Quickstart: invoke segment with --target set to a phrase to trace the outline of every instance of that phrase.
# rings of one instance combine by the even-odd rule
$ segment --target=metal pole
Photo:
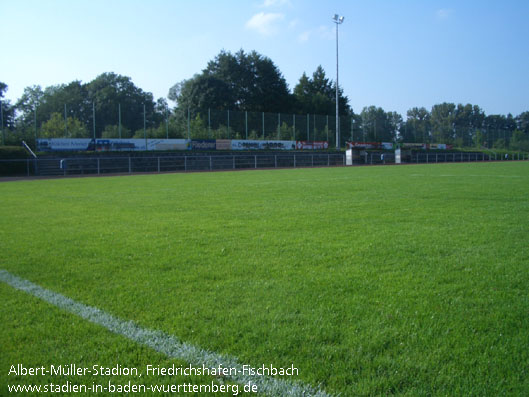
[[[121,106],[122,105],[118,104],[118,121],[119,139],[123,138],[122,137],[122,133],[121,116]]]
[[[316,118],[314,113],[313,116],[313,139],[314,141],[317,140],[316,133]]]
[[[310,136],[309,127],[310,121],[309,114],[307,114],[307,143],[309,140]]]
[[[336,75],[336,149],[340,149],[339,138],[340,137],[339,130],[339,76],[339,55],[338,48],[339,50],[338,41],[338,27],[339,23],[340,22],[336,21]]]
[[[295,123],[295,114],[293,114],[293,138],[294,142],[296,140],[295,135],[295,128],[296,130]]]
[[[166,108],[166,119],[165,117],[166,125],[166,139],[169,139],[168,134],[168,112]]]
[[[190,110],[188,106],[187,119],[187,138],[189,141],[190,137]]]
[[[0,126],[2,137],[2,145],[5,145],[5,138],[3,124],[3,103],[4,102],[0,101]]]
[[[148,150],[148,144],[146,132],[146,115],[145,104],[143,104],[143,124],[144,133],[145,143],[145,150]]]
[[[208,138],[211,138],[211,111],[209,107],[208,110]]]
[[[262,112],[262,125],[263,137],[263,141],[265,138],[265,127],[264,116],[264,112]]]
[[[38,132],[37,129],[37,108],[35,105],[34,112],[34,117],[35,135],[35,147],[37,147]]]
[[[95,115],[95,104],[93,101],[93,116],[92,114],[93,118],[93,135],[94,141],[96,138],[96,132]]]
[[[64,113],[65,129],[65,137],[68,137],[67,122],[67,106],[65,103],[64,108]]]
[[[247,115],[248,117],[247,111],[245,111],[245,132],[246,140],[248,140],[248,119]]]
[[[326,129],[327,143],[329,140],[329,130],[328,126],[329,118],[327,114],[326,119]]]
[[[278,113],[278,138],[276,139],[280,140],[280,113]]]
[[[227,110],[227,129],[228,139],[230,139],[230,112],[231,111]]]

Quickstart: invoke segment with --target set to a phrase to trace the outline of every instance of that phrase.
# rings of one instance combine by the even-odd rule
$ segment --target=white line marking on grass
[[[122,320],[107,313],[97,308],[80,303],[63,295],[41,287],[27,280],[18,277],[5,270],[0,269],[0,280],[18,290],[23,291],[62,309],[79,316],[86,320],[106,328],[110,331],[147,346],[169,357],[185,361],[193,366],[215,368],[221,366],[225,368],[236,368],[239,374],[227,377],[233,381],[242,385],[251,382],[257,386],[259,392],[275,396],[318,396],[322,397],[330,395],[319,389],[299,382],[294,383],[282,379],[270,377],[244,375],[242,370],[243,365],[238,362],[236,358],[211,352],[181,341],[175,337],[160,331],[143,328],[131,321]]]
[[[413,177],[423,177],[432,178],[439,177],[448,178],[471,177],[471,178],[480,177],[495,178],[493,177],[502,178],[520,178],[523,176],[515,175],[504,175],[482,174],[459,174],[461,175],[453,174],[442,174],[438,175],[424,174],[411,174],[408,176]]]

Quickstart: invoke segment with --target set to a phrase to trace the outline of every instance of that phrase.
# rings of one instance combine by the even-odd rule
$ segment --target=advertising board
[[[232,144],[231,145],[231,140],[227,139],[217,139],[216,142],[216,150],[231,150]]]
[[[191,140],[191,149],[194,150],[216,150],[216,140],[212,139],[193,139],[195,140]]]
[[[295,149],[296,145],[296,141],[264,140],[231,140],[231,149],[234,150],[291,150]]]
[[[321,150],[328,149],[329,146],[328,141],[297,141],[296,144],[296,149],[299,150]]]
[[[76,138],[65,139],[59,138],[50,138],[46,139],[37,139],[37,150],[42,151],[125,151],[166,150],[185,150],[189,149],[189,142],[184,139],[148,139],[147,141],[144,139],[100,139]]]

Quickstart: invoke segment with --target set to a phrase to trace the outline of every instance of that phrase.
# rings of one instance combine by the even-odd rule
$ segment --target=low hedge
[[[27,175],[27,167],[28,165],[26,161],[7,161],[10,160],[25,160],[31,157],[24,148],[17,146],[0,146],[0,176],[4,176]]]
[[[29,158],[29,154],[23,147],[15,146],[0,146],[0,159],[4,160],[5,159],[25,159]]]

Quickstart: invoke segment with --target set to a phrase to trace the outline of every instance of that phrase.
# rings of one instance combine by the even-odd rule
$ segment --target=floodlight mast
[[[339,112],[339,71],[338,64],[339,66],[338,59],[338,25],[343,23],[345,17],[334,14],[333,21],[336,25],[336,149],[340,149],[340,135]]]

